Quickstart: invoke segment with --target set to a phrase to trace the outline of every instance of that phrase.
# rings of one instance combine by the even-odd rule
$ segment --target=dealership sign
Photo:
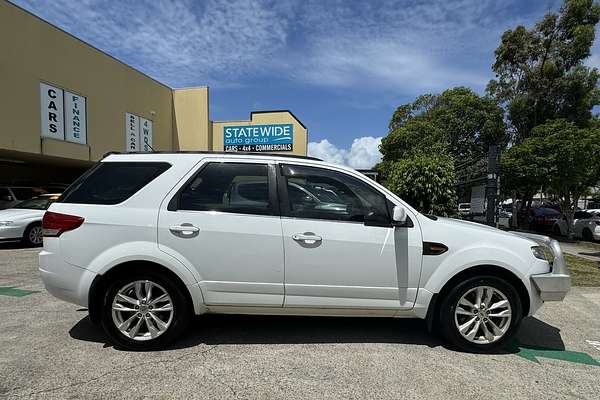
[[[153,122],[149,120],[130,113],[125,113],[125,129],[126,151],[142,151],[146,152],[153,151],[152,145],[153,135]]]
[[[83,144],[87,144],[86,97],[62,89],[45,83],[40,83],[41,130],[41,136],[43,137]]]
[[[224,151],[259,152],[292,151],[293,147],[293,124],[273,124],[269,125],[226,126],[224,126]]]

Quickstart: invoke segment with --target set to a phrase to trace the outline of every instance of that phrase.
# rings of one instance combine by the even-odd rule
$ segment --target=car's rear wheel
[[[584,228],[582,232],[582,238],[586,241],[593,241],[593,235],[591,231],[587,228]]]
[[[25,230],[23,236],[23,242],[25,245],[35,247],[43,245],[43,233],[41,224],[35,223],[28,226]]]
[[[505,344],[515,333],[522,319],[522,307],[519,295],[511,284],[499,278],[491,276],[479,276],[468,279],[452,288],[441,304],[439,312],[440,327],[443,335],[451,344],[462,350],[472,352],[489,352]]]
[[[157,349],[165,347],[182,334],[189,321],[191,314],[191,308],[187,299],[179,288],[168,276],[157,272],[143,272],[132,274],[115,280],[109,287],[106,294],[102,316],[102,326],[113,343],[119,347],[134,350],[146,350]]]

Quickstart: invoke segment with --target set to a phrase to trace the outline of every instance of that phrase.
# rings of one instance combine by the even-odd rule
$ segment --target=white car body
[[[29,209],[19,208],[7,208],[9,209],[0,210],[0,241],[18,241],[22,240],[27,228],[33,224],[41,224],[42,218],[46,210]],[[60,194],[45,194],[38,197],[58,197]]]
[[[578,211],[575,213],[575,217],[573,221],[573,233],[576,238],[600,240],[600,210],[586,210],[584,211]],[[556,229],[553,230],[558,232],[565,237],[568,234],[567,229],[567,223],[565,218],[562,218],[555,223]],[[577,218],[579,213],[580,217]]]
[[[80,227],[56,237],[44,237],[44,248],[39,257],[41,276],[48,291],[57,297],[96,312],[93,295],[95,282],[110,271],[129,262],[142,261],[165,268],[178,277],[189,293],[195,314],[214,313],[409,317],[427,318],[435,297],[451,279],[474,268],[483,268],[512,276],[524,297],[525,315],[531,315],[547,300],[561,300],[570,288],[570,280],[557,242],[534,234],[534,240],[475,223],[443,218],[435,220],[421,214],[389,190],[355,170],[311,159],[258,155],[228,154],[112,154],[101,162],[138,161],[168,162],[171,167],[120,205],[94,205],[57,202],[51,205],[49,211],[84,217],[85,221]],[[264,163],[269,165],[290,164],[341,172],[362,181],[380,193],[398,208],[403,209],[412,223],[412,227],[368,226],[357,223],[209,211],[169,211],[170,199],[208,162]],[[554,265],[533,255],[532,248],[540,243],[550,246],[555,255]],[[444,244],[448,250],[441,255],[423,255],[426,242]]]

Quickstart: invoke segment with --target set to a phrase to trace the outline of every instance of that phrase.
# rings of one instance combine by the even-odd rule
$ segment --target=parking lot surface
[[[574,288],[563,303],[547,303],[535,317],[524,320],[515,342],[498,354],[480,355],[461,353],[445,348],[437,337],[428,333],[422,320],[240,316],[203,316],[196,319],[185,338],[169,350],[137,353],[118,350],[107,344],[102,329],[91,324],[84,309],[58,300],[46,293],[37,273],[37,249],[24,249],[3,245],[0,249],[0,398],[206,398],[213,399],[250,398],[358,399],[367,398],[409,399],[414,398],[443,399],[508,398],[515,399],[600,398],[600,288]]]

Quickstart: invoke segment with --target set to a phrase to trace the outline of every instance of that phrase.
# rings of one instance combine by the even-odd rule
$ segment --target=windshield
[[[23,200],[32,199],[32,198],[41,194],[45,193],[43,190],[35,188],[21,187],[12,187],[11,189],[17,200]]]
[[[59,196],[42,196],[20,202],[12,208],[22,209],[45,210],[50,206],[50,204],[57,200]]]

